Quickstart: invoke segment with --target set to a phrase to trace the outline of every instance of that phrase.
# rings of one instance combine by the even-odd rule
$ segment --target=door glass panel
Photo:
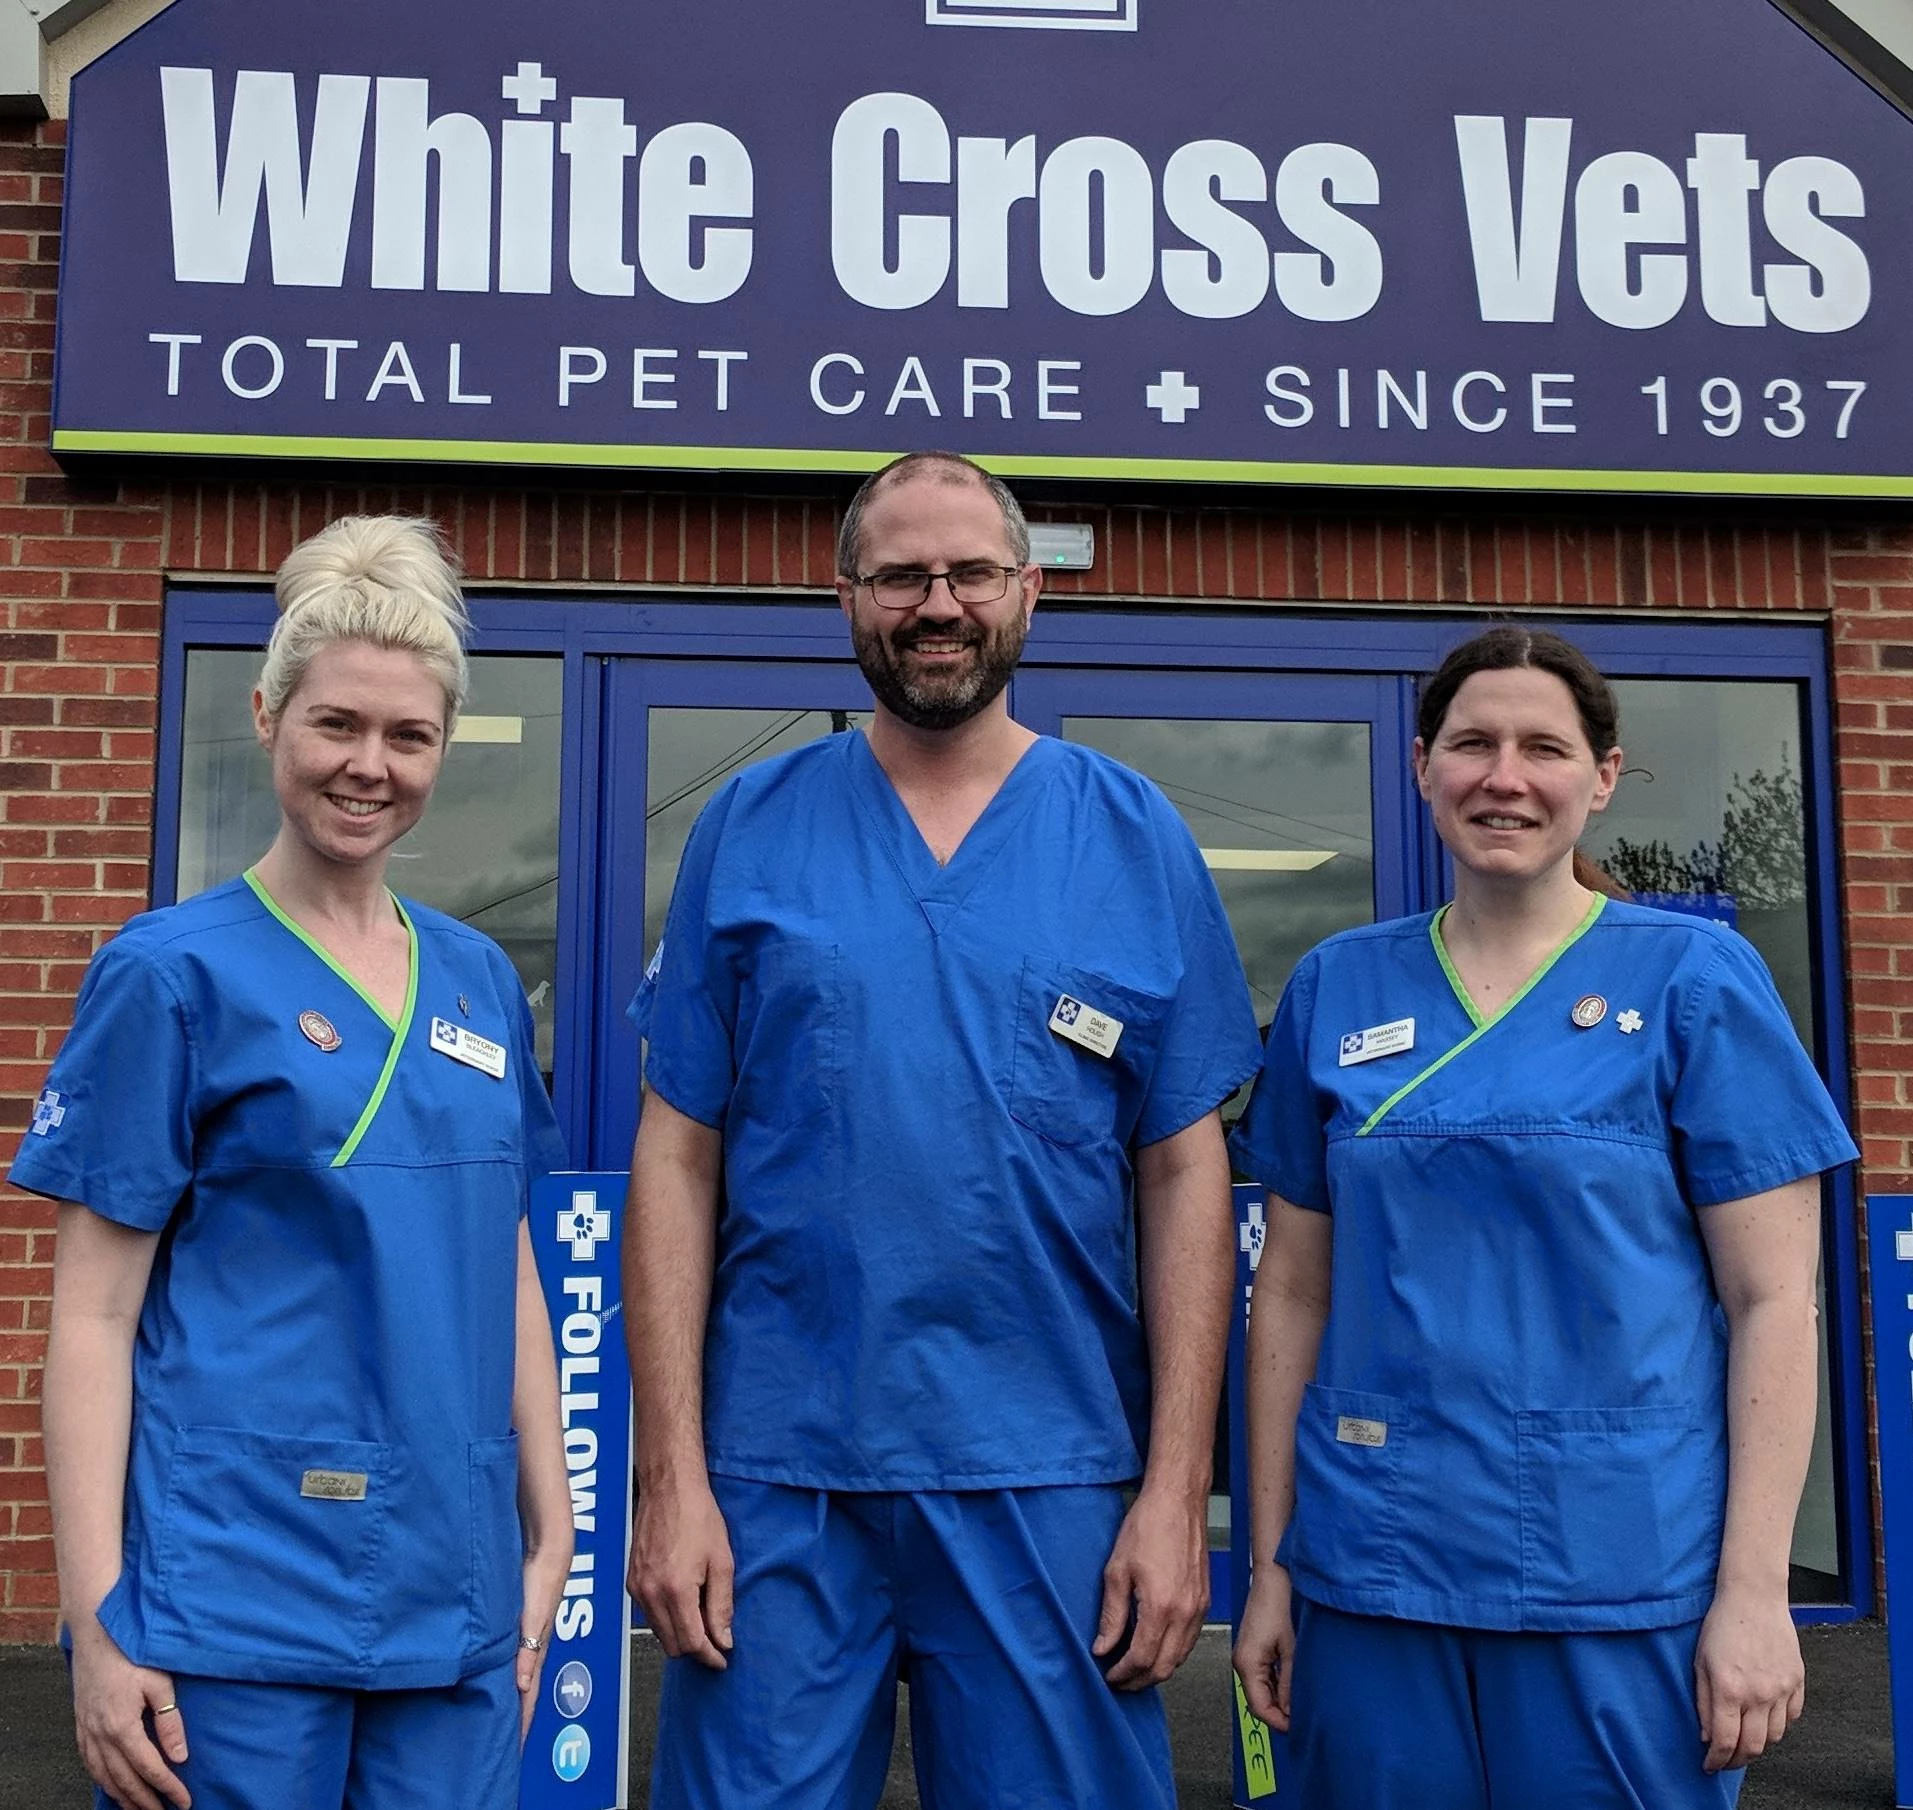
[[[562,677],[562,662],[553,656],[481,655],[471,659],[471,691],[429,808],[420,823],[393,848],[387,879],[393,890],[472,924],[497,940],[514,963],[532,1005],[539,1067],[550,1085],[554,1049]],[[262,656],[254,649],[194,649],[187,657],[176,890],[181,900],[235,877],[267,850],[280,824],[269,766],[253,732],[249,701]]]
[[[659,942],[685,844],[700,811],[730,775],[750,765],[824,735],[867,727],[871,712],[843,709],[762,709],[653,706],[648,713],[648,737],[645,838],[644,951],[654,950]]]
[[[1198,721],[1142,718],[1065,717],[1063,737],[1094,747],[1155,780],[1188,824],[1211,869],[1238,943],[1260,1024],[1266,1029],[1290,972],[1308,949],[1333,932],[1375,920],[1375,864],[1369,724],[1361,722]],[[1240,1101],[1224,1111],[1232,1121]]]
[[[1373,921],[1376,914],[1370,728],[1366,722],[1207,721],[1065,716],[1063,737],[1094,747],[1155,780],[1188,824],[1213,874],[1248,976],[1258,1021],[1266,1030],[1289,975],[1306,950],[1333,932]],[[1226,1400],[1219,1412],[1208,1511],[1210,1549],[1226,1552],[1231,1544],[1229,1421]],[[1234,1122],[1247,1088],[1224,1106],[1224,1121]]]
[[[1793,683],[1677,678],[1616,681],[1626,770],[1611,806],[1591,824],[1583,846],[1613,877],[1649,903],[1717,918],[1739,930],[1762,954],[1806,1048],[1815,1048],[1815,1010],[1800,700]],[[1807,1486],[1794,1531],[1792,1588],[1796,1601],[1841,1601],[1824,1275],[1819,1323],[1819,1406]]]

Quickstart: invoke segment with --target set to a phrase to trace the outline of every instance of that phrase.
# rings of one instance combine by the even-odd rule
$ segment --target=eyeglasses
[[[983,563],[968,563],[941,572],[914,568],[893,568],[856,576],[853,583],[869,588],[874,601],[883,609],[902,610],[918,607],[928,600],[934,582],[943,579],[954,602],[971,607],[997,601],[1005,594],[1010,582],[1021,570],[1020,566]]]

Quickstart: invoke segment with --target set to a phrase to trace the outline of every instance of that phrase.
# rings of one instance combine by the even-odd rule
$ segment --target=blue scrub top
[[[648,1043],[647,1082],[661,1098],[723,1134],[724,1192],[705,1364],[707,1458],[712,1470],[761,1481],[850,1490],[929,1490],[1124,1481],[1141,1473],[1149,1374],[1136,1303],[1130,1153],[1199,1121],[1255,1070],[1257,1033],[1232,934],[1201,856],[1176,813],[1148,781],[1091,750],[1046,738],[1031,746],[946,867],[937,864],[860,732],[826,738],[739,774],[707,806],[688,843],[663,941],[631,1010]],[[1121,1022],[1112,1053],[1095,1054],[1050,1028],[1064,999]]]
[[[1297,1427],[1296,1508],[1279,1554],[1303,1596],[1351,1612],[1493,1629],[1594,1630],[1669,1626],[1704,1614],[1712,1598],[1726,1484],[1725,1332],[1696,1213],[1851,1161],[1857,1153],[1756,952],[1734,932],[1697,920],[1598,898],[1582,928],[1515,1002],[1483,1024],[1448,965],[1429,915],[1349,931],[1318,946],[1296,969],[1269,1033],[1262,1074],[1232,1143],[1237,1162],[1278,1197],[1334,1216],[1332,1310]],[[1393,1037],[1361,1038],[1412,1018],[1412,1046],[1363,1060]]]
[[[122,1575],[99,1611],[105,1628],[136,1663],[205,1676],[354,1687],[439,1687],[501,1662],[514,1649],[521,1583],[516,1440],[511,1428],[518,1230],[531,1179],[564,1159],[536,1061],[524,992],[501,950],[457,921],[413,904],[413,993],[397,1026],[244,879],[134,920],[97,955],[10,1180],[160,1238],[137,1332]],[[503,1079],[444,1055],[436,1020],[504,1046]]]

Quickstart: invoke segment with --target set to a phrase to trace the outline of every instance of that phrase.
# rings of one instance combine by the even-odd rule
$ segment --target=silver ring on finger
[[[174,1701],[154,1708],[151,1713],[155,1718],[162,1715],[178,1713],[178,1702]]]

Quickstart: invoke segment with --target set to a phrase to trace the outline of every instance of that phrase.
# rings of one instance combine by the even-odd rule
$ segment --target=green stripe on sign
[[[1913,498],[1913,474],[1862,474],[1598,470],[1149,458],[1052,457],[971,450],[974,455],[1003,477],[1053,477],[1405,489],[1838,498]],[[869,451],[392,438],[184,433],[69,428],[54,431],[55,452],[176,455],[612,469],[868,473],[911,448],[905,446]]]

